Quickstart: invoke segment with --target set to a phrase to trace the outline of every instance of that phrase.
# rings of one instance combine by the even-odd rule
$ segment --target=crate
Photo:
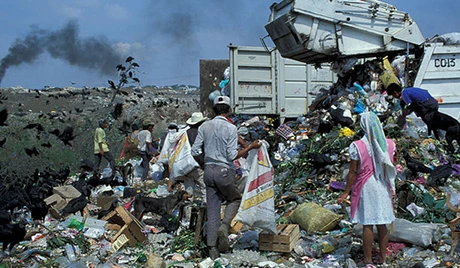
[[[112,239],[112,247],[115,252],[124,245],[127,244],[134,246],[138,243],[141,243],[147,239],[142,230],[144,227],[142,223],[137,220],[134,216],[123,207],[119,206],[113,211],[108,214],[101,219],[108,222],[112,226],[121,226],[117,233]],[[119,229],[117,228],[110,228],[113,229]]]
[[[276,234],[260,233],[259,236],[259,250],[268,251],[283,252],[288,253],[292,251],[296,244],[300,236],[300,232],[299,225],[295,224],[280,224],[276,226]]]

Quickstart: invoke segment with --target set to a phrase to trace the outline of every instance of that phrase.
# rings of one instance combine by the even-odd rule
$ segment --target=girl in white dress
[[[349,149],[351,161],[345,191],[338,199],[336,203],[340,204],[351,194],[351,219],[353,223],[359,223],[363,225],[363,243],[364,255],[363,264],[372,264],[372,247],[374,238],[373,231],[373,225],[377,225],[378,239],[380,255],[376,263],[384,263],[385,260],[389,234],[386,225],[394,221],[393,204],[393,199],[395,195],[395,190],[394,181],[396,174],[396,170],[393,164],[393,157],[395,150],[394,142],[390,139],[386,139],[380,122],[377,116],[371,112],[363,112],[361,116],[360,124],[365,133],[364,137],[360,140],[354,142],[350,145]]]

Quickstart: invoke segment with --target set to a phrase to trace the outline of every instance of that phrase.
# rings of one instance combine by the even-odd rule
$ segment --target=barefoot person
[[[395,145],[393,141],[385,138],[382,127],[378,118],[373,112],[363,112],[361,116],[360,124],[365,134],[363,138],[352,143],[349,148],[351,161],[345,191],[338,199],[336,203],[340,204],[351,194],[351,222],[363,224],[363,243],[364,255],[363,264],[372,264],[372,250],[374,237],[373,230],[373,226],[377,225],[378,239],[380,254],[377,263],[384,263],[385,259],[389,236],[386,224],[392,223],[395,218],[393,210],[393,199],[395,195],[394,188],[394,181],[396,174],[396,170],[393,164],[393,158],[395,150]]]

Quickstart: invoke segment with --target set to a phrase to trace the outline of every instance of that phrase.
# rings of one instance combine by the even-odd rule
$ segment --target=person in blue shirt
[[[403,101],[402,106],[407,105],[410,110],[410,105],[413,101],[417,101],[421,103],[427,107],[433,110],[437,111],[439,107],[438,102],[427,90],[415,87],[408,87],[403,89],[400,85],[393,83],[388,86],[386,90],[388,94]]]
[[[402,119],[404,119],[399,123],[405,123],[405,118],[408,115],[413,111],[410,106],[413,101],[417,101],[426,107],[433,111],[437,111],[439,107],[438,102],[427,90],[415,87],[410,87],[404,88],[398,84],[392,83],[386,88],[387,94],[395,98],[400,99],[401,106],[403,109]],[[419,118],[422,115],[416,114]]]

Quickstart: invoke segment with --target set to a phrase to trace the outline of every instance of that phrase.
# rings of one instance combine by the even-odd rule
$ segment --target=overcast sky
[[[91,86],[107,86],[107,79],[117,80],[115,66],[120,63],[128,56],[133,56],[140,67],[139,78],[144,85],[161,85],[184,84],[199,85],[199,59],[228,59],[228,43],[243,46],[260,46],[260,38],[267,34],[264,27],[270,14],[269,8],[272,3],[281,1],[265,0],[234,0],[230,1],[202,0],[132,0],[1,0],[2,8],[0,12],[0,54],[5,72],[3,78],[0,72],[1,87],[22,86],[30,88],[42,88],[46,85],[64,87],[75,83],[76,87]],[[452,32],[460,32],[460,1],[456,0],[388,0],[387,3],[394,4],[398,9],[409,13],[419,26],[425,37]]]

